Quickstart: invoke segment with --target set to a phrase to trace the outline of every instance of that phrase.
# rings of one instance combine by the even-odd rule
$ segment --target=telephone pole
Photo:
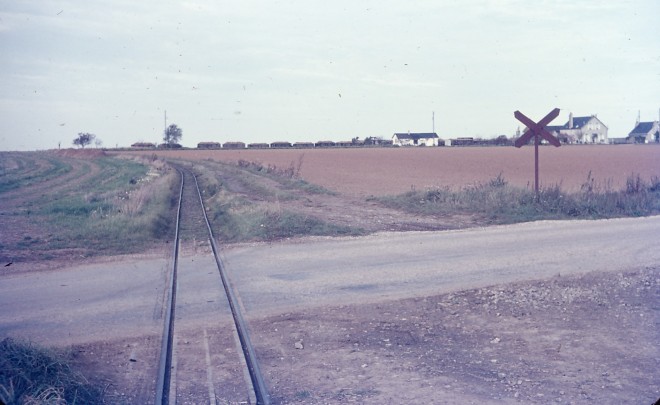
[[[432,115],[432,133],[435,133],[435,123],[434,114],[435,114],[433,110]]]

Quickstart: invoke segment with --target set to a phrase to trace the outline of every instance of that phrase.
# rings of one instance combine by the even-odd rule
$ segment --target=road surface
[[[547,221],[467,230],[434,232],[388,233],[356,238],[318,238],[274,244],[257,244],[231,247],[224,251],[223,256],[248,317],[266,316],[302,308],[372,302],[426,295],[511,282],[598,271],[607,272],[647,267],[660,263],[660,216],[651,217],[588,221]],[[156,333],[162,331],[162,309],[168,257],[95,263],[49,272],[27,272],[0,276],[0,337],[12,336],[28,338],[39,343],[55,345],[79,344],[98,340]],[[208,297],[209,305],[181,310],[193,324],[212,316],[222,307],[217,298],[219,283],[212,259],[187,256],[188,265],[202,266],[208,270],[198,272],[200,280],[185,277],[185,283],[195,289],[195,296]]]

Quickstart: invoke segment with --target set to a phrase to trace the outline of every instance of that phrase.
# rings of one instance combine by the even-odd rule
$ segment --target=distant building
[[[336,146],[336,143],[333,141],[319,141],[315,143],[316,148],[317,147],[332,147]]]
[[[393,145],[402,146],[439,146],[439,136],[435,133],[409,133],[395,133],[392,138]]]
[[[638,120],[633,130],[629,134],[627,138],[627,143],[660,143],[660,121],[644,122],[640,122]]]
[[[246,144],[243,142],[238,141],[236,142],[226,142],[222,145],[223,149],[244,149],[246,148]]]
[[[450,139],[450,145],[448,146],[465,146],[474,145],[475,141],[473,137],[458,137],[460,138]]]
[[[152,148],[156,148],[156,144],[147,142],[137,142],[133,144],[132,143],[131,148],[149,149]]]
[[[221,144],[218,142],[199,142],[197,146],[198,149],[219,149],[221,148]]]
[[[608,143],[608,127],[598,119],[596,115],[578,117],[574,117],[570,112],[568,121],[562,126],[548,126],[545,128],[563,143],[568,144],[578,143],[583,144]]]

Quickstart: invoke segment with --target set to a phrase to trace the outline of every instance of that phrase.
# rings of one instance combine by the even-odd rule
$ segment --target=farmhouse
[[[438,146],[439,142],[439,136],[435,133],[395,133],[392,138],[393,145],[402,146]]]
[[[633,130],[629,134],[627,138],[627,143],[660,143],[660,121],[646,122],[640,122],[638,120]]]
[[[563,143],[571,144],[576,143],[592,144],[595,143],[608,143],[608,129],[595,115],[579,117],[574,117],[570,112],[568,121],[562,126],[548,126],[545,128],[549,131]]]

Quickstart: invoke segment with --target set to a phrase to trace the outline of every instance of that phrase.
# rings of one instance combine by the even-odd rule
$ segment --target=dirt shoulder
[[[558,277],[548,280],[510,284],[369,305],[330,306],[326,308],[279,315],[251,322],[260,359],[275,403],[334,404],[430,403],[469,404],[497,403],[650,404],[660,397],[660,355],[659,308],[660,278],[657,267],[617,273],[595,273],[574,277]]]

